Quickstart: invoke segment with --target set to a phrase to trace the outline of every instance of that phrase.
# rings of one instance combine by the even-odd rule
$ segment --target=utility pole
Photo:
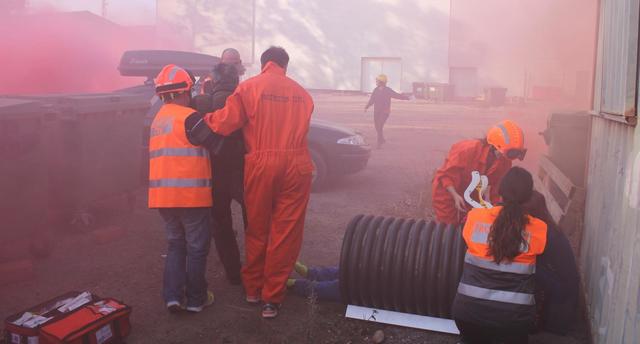
[[[102,0],[101,13],[102,17],[106,19],[107,17],[108,0]]]

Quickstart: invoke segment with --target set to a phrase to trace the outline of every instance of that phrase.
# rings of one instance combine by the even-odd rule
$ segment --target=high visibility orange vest
[[[150,143],[149,208],[158,208],[212,207],[212,195],[211,166],[208,152],[205,148],[192,145],[187,138],[185,128],[185,119],[196,111],[192,109],[174,104],[165,104],[161,108],[152,122],[150,136]]]
[[[520,254],[510,262],[506,261],[495,263],[489,252],[488,240],[491,227],[503,207],[495,207],[491,209],[474,209],[469,212],[467,220],[463,230],[463,237],[468,247],[465,257],[463,273],[458,287],[456,299],[454,303],[454,318],[462,320],[494,326],[500,326],[510,322],[526,323],[532,321],[535,311],[535,301],[534,297],[535,287],[534,276],[537,256],[543,253],[546,243],[547,225],[539,219],[529,216],[529,222],[523,233],[524,241],[520,248]]]

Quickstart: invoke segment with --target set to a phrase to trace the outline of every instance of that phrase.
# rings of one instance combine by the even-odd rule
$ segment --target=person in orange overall
[[[496,205],[500,200],[498,187],[501,179],[512,166],[512,161],[516,159],[523,160],[526,154],[524,146],[524,135],[522,130],[514,121],[506,120],[489,129],[486,139],[474,139],[461,141],[453,145],[443,165],[436,171],[432,184],[432,205],[438,222],[449,224],[458,224],[463,222],[469,208],[462,195],[471,182],[471,173],[476,170],[482,175],[487,175],[489,183],[489,200]]]
[[[245,289],[247,302],[254,303],[264,302],[262,316],[266,318],[276,317],[286,292],[286,283],[301,248],[305,215],[310,194],[313,166],[308,149],[307,135],[314,105],[311,96],[297,83],[285,75],[290,56],[281,47],[271,47],[261,55],[262,73],[241,83],[227,100],[224,108],[206,115],[205,120],[210,128],[217,134],[228,135],[238,129],[242,128],[246,148],[244,185],[248,222],[245,238],[245,250],[246,262],[242,269],[242,278]]]

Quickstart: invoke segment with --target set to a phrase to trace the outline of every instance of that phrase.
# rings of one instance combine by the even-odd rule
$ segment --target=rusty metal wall
[[[628,125],[598,117],[593,117],[589,167],[585,226],[580,261],[592,331],[595,343],[640,343],[640,129]]]

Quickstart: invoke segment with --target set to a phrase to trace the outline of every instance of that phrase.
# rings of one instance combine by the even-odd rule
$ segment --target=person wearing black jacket
[[[536,285],[544,292],[544,297],[542,310],[541,329],[555,334],[566,335],[576,319],[577,313],[579,286],[579,278],[578,269],[572,249],[568,240],[555,223],[548,210],[544,196],[535,190],[530,200],[525,206],[531,215],[542,220],[547,223],[547,243],[544,253],[538,257],[537,268],[535,275]]]
[[[230,283],[237,285],[241,284],[240,271],[241,267],[239,250],[232,222],[231,204],[234,199],[239,203],[242,209],[243,220],[245,228],[247,224],[246,211],[243,194],[244,158],[245,151],[242,132],[238,130],[223,140],[221,146],[210,150],[210,155],[212,166],[213,192],[213,205],[212,212],[214,223],[212,234],[218,255],[224,267],[226,276]],[[209,93],[194,96],[193,105],[199,114],[205,114],[223,108],[227,98],[233,93],[239,82],[238,69],[233,65],[221,63],[214,67],[212,74],[212,87]]]

